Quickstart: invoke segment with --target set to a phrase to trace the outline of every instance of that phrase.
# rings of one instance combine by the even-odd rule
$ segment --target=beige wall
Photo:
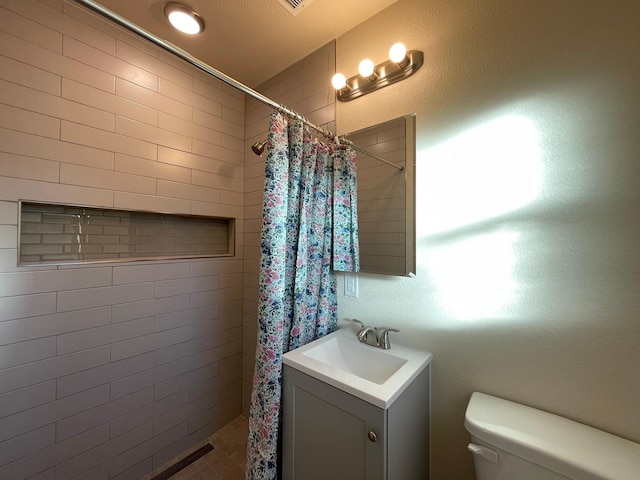
[[[417,275],[415,279],[360,275],[359,299],[339,297],[339,315],[402,329],[396,339],[433,352],[432,479],[470,480],[474,476],[463,423],[465,406],[472,391],[480,390],[547,410],[640,442],[639,310],[640,165],[638,161],[640,113],[640,64],[638,58],[640,3],[634,0],[609,2],[555,1],[468,2],[441,0],[402,0],[337,40],[337,70],[352,76],[360,59],[368,55],[377,63],[384,60],[388,46],[401,39],[409,48],[425,51],[425,65],[411,78],[359,100],[337,105],[338,132],[342,133],[405,114],[417,112]]]
[[[245,161],[246,166],[245,181],[245,209],[244,286],[243,361],[243,412],[248,416],[255,358],[257,331],[258,293],[260,258],[260,236],[262,217],[262,205],[264,182],[264,165],[266,153],[261,158],[252,153],[251,146],[257,141],[266,140],[269,124],[269,117],[273,109],[247,96],[246,112]],[[335,43],[331,42],[262,84],[256,90],[277,102],[294,110],[314,123],[335,132],[335,94],[331,86],[331,78],[335,71]]]
[[[60,0],[0,0],[0,478],[16,480],[31,478],[64,480],[73,478],[135,480],[196,444],[240,413],[241,387],[244,166],[244,96],[130,35]],[[17,199],[175,213],[237,217],[237,256],[225,259],[17,268]]]

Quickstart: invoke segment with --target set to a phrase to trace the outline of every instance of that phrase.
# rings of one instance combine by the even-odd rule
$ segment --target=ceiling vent
[[[295,16],[314,0],[277,0],[278,2],[294,16]]]

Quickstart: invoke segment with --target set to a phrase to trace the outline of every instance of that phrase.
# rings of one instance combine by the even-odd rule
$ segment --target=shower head
[[[267,139],[263,140],[265,141],[254,143],[251,148],[254,153],[259,156],[262,156],[263,152],[264,152],[267,141]]]

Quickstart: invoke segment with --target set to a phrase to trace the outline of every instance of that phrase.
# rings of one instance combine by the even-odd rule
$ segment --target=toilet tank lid
[[[625,480],[640,479],[640,445],[630,441],[562,417],[486,394],[473,392],[465,414],[465,427],[474,436],[487,444],[573,479],[596,480]]]

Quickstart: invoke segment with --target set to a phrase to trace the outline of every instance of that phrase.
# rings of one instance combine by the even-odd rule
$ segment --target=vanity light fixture
[[[192,35],[200,33],[204,30],[205,26],[204,21],[200,15],[192,9],[180,3],[174,2],[170,2],[165,5],[164,12],[165,15],[173,27],[184,33]]]
[[[370,59],[365,59],[360,62],[358,74],[347,79],[342,73],[336,73],[332,79],[332,84],[336,91],[338,100],[344,102],[350,101],[379,89],[400,81],[412,75],[423,65],[424,59],[423,52],[415,50],[407,51],[403,43],[396,43],[389,49],[389,59],[375,66]]]

